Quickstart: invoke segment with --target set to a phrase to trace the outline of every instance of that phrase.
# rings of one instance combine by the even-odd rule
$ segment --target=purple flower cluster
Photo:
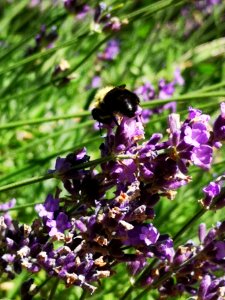
[[[214,6],[221,4],[222,1],[220,0],[199,0],[201,1],[196,1],[195,6],[198,10],[200,10],[204,13],[210,14],[211,13]]]
[[[154,274],[159,274],[158,278],[162,276],[166,276],[169,272],[174,273],[171,277],[160,286],[159,290],[161,297],[176,297],[180,296],[184,293],[187,293],[195,297],[192,299],[211,300],[220,300],[224,299],[225,293],[225,278],[224,274],[225,242],[224,236],[225,230],[225,223],[224,221],[211,228],[207,234],[205,223],[199,225],[199,235],[200,245],[197,245],[191,241],[182,246],[179,246],[174,255],[173,260],[170,264],[166,266],[162,264],[157,267],[157,270],[153,270]],[[154,277],[151,282],[158,280]]]
[[[191,178],[188,174],[188,169],[191,164],[204,169],[209,169],[212,162],[213,149],[220,136],[215,134],[223,124],[218,117],[212,130],[209,124],[209,116],[196,109],[190,108],[188,117],[181,123],[178,115],[172,114],[169,118],[168,136],[156,133],[143,142],[145,134],[142,119],[142,111],[139,107],[134,118],[118,117],[119,124],[104,125],[108,131],[104,142],[100,147],[102,160],[100,172],[91,165],[85,148],[69,154],[64,158],[57,158],[53,172],[56,178],[61,180],[65,189],[63,197],[58,189],[55,196],[48,195],[44,203],[35,206],[39,216],[31,225],[21,225],[4,215],[0,220],[0,270],[12,278],[24,268],[33,273],[45,270],[48,276],[62,279],[67,287],[77,285],[93,293],[96,288],[95,284],[102,278],[108,277],[114,273],[112,267],[120,263],[127,263],[129,271],[134,275],[141,272],[151,258],[159,259],[157,270],[153,270],[145,279],[145,284],[155,283],[161,277],[171,271],[175,272],[176,284],[171,276],[159,288],[161,295],[181,295],[184,291],[194,295],[203,295],[218,294],[224,283],[222,277],[218,279],[214,274],[224,263],[225,243],[223,239],[224,223],[220,224],[207,234],[201,229],[200,247],[189,242],[175,251],[172,239],[166,234],[161,234],[152,222],[155,217],[154,207],[160,200],[161,196],[173,199],[178,188],[190,182]],[[212,183],[204,191],[209,198],[213,198],[220,193],[220,188]],[[199,291],[195,285],[200,282]],[[2,210],[8,209],[6,205]]]
[[[54,42],[58,37],[57,28],[56,26],[52,26],[50,30],[48,32],[45,25],[42,25],[40,31],[35,37],[35,46],[33,46],[29,47],[26,51],[26,56],[32,55],[33,54],[39,51],[44,48],[52,48],[54,44]]]
[[[196,30],[200,27],[201,27],[203,22],[204,22],[204,19],[212,14],[214,9],[222,3],[222,1],[220,0],[197,0],[199,1],[194,1],[189,3],[185,6],[182,8],[181,13],[183,17],[184,25],[184,35],[185,39],[189,36]]]
[[[128,22],[128,20],[121,20],[117,17],[112,15],[112,7],[108,6],[106,3],[102,2],[100,2],[95,9],[94,14],[94,26],[93,26],[95,30],[99,31],[103,30],[104,31],[116,32],[120,30],[121,30],[122,26],[126,25]]]
[[[157,92],[150,82],[145,82],[142,86],[138,87],[135,91],[139,96],[141,100],[146,101],[154,101],[154,99],[167,99],[173,96],[175,91],[176,86],[183,86],[184,84],[184,80],[182,76],[181,75],[179,68],[177,68],[174,73],[174,77],[173,81],[169,82],[168,82],[164,79],[160,79],[158,83],[158,88]],[[147,123],[153,114],[157,114],[161,113],[165,110],[169,110],[174,113],[176,110],[176,102],[171,102],[164,105],[154,109],[144,109],[142,114],[144,123]]]
[[[83,20],[86,16],[87,15],[91,15],[93,19],[92,23],[91,24],[91,28],[93,31],[100,32],[104,31],[108,32],[116,32],[120,30],[121,30],[122,26],[126,25],[129,21],[127,19],[121,20],[116,16],[112,15],[113,9],[113,8],[105,3],[106,2],[97,2],[97,6],[93,8],[84,2],[86,1],[78,0],[64,0],[64,6],[66,10],[70,13],[76,15],[77,20]]]
[[[89,11],[90,10],[90,6],[86,4],[82,1],[72,0],[64,0],[64,6],[67,11],[73,14],[77,14],[76,15],[78,19],[83,19]]]

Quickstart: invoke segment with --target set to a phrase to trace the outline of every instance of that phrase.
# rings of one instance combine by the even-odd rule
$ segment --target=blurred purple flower
[[[103,52],[98,54],[98,57],[100,60],[109,61],[116,59],[118,55],[120,50],[119,45],[119,44],[118,40],[110,40],[107,44],[105,50]]]
[[[222,102],[221,105],[221,113],[217,119],[216,119],[214,123],[213,128],[214,139],[218,141],[225,141],[225,102]]]
[[[12,208],[16,205],[16,199],[14,198],[9,201],[5,203],[0,204],[0,211],[6,211]]]

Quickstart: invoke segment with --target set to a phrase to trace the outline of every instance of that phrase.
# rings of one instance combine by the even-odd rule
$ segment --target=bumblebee
[[[110,124],[114,121],[118,126],[118,121],[116,116],[125,116],[130,118],[134,117],[139,105],[140,101],[137,95],[131,91],[127,90],[125,85],[120,85],[122,86],[112,87],[113,86],[106,87],[98,91],[95,97],[94,102],[94,107],[92,110],[92,117],[99,122],[105,124]]]

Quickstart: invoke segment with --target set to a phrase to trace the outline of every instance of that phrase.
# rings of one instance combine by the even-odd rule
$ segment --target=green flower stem
[[[51,174],[47,174],[40,176],[38,176],[30,178],[17,182],[2,186],[1,188],[0,186],[0,192],[6,191],[21,187],[35,183],[51,179],[55,176],[54,175],[52,172]]]
[[[59,179],[62,176],[68,172],[68,170],[65,172],[61,172],[49,173],[41,176],[37,176],[13,183],[5,185],[1,187],[0,188],[0,192],[11,190],[17,188],[35,183],[55,178]],[[86,168],[95,166],[101,163],[111,160],[116,158],[112,156],[108,156],[106,157],[100,158],[95,160],[80,164],[70,169],[70,171],[73,170],[84,169]]]
[[[13,7],[10,12],[11,13],[6,16],[8,17],[2,18],[1,23],[1,30],[2,32],[6,31],[6,28],[11,25],[10,24],[13,18],[17,16],[19,12],[21,12],[27,5],[27,0],[23,0],[25,1],[19,1],[15,3],[14,3]],[[1,9],[2,11],[2,8]]]
[[[21,93],[7,96],[3,98],[1,98],[1,103],[3,102],[7,102],[12,99],[17,99],[24,98],[22,97],[32,94],[32,95],[36,94],[35,95],[39,94],[43,92],[43,90],[47,89],[52,83],[51,81],[50,81],[43,84],[30,89],[28,89]]]
[[[189,61],[191,58],[192,60],[192,64],[194,63],[198,63],[211,57],[214,56],[222,55],[224,52],[225,39],[223,36],[222,38],[214,39],[214,40],[200,45],[190,50],[183,55],[181,59],[182,63],[184,61]],[[217,50],[216,55],[213,55],[213,50]]]
[[[18,153],[24,152],[29,149],[38,145],[42,144],[51,139],[55,139],[56,137],[61,136],[67,133],[74,132],[78,129],[83,128],[84,123],[78,123],[77,126],[61,130],[57,130],[55,133],[54,131],[49,134],[45,135],[42,137],[34,139],[34,140],[27,144],[11,152],[8,152],[1,158],[0,157],[0,162],[4,161],[5,159],[5,157],[4,156],[7,155],[8,157],[9,153],[11,157],[15,157],[19,154]],[[89,122],[85,122],[85,126],[91,125],[95,122],[91,121],[87,121]]]
[[[16,51],[17,50],[27,44],[28,41],[35,37],[36,33],[33,33],[28,36],[24,38],[24,39],[14,46],[10,47],[3,55],[0,55],[0,60],[6,61],[6,58]],[[57,25],[56,24],[63,21],[61,20],[67,16],[67,14],[65,11],[61,11],[63,12],[57,14],[54,18],[49,20],[50,21],[45,22],[43,17],[43,21],[39,23],[45,23],[47,28],[48,27],[49,27],[53,25],[53,24]],[[52,9],[52,5],[48,8],[51,9]],[[41,21],[40,19],[39,21]]]
[[[60,279],[59,278],[55,278],[55,280],[54,281],[48,297],[48,300],[53,300],[57,289],[57,287],[59,283]]]
[[[7,174],[0,177],[0,183],[2,184],[4,184],[2,183],[7,184],[10,178],[15,178],[20,175],[21,177],[21,174],[28,172],[26,171],[30,171],[32,170],[36,167],[40,165],[40,162],[39,164],[33,165],[27,165],[24,167],[20,168],[16,168],[16,170],[8,173]],[[43,167],[43,162],[42,165]]]
[[[36,287],[35,292],[31,295],[33,296],[37,295],[41,290],[52,278],[48,277],[47,277],[43,282]]]
[[[50,86],[54,83],[56,83],[64,78],[69,75],[76,70],[92,56],[100,46],[106,42],[112,35],[111,33],[110,35],[109,35],[103,39],[95,46],[92,49],[80,62],[66,72],[65,71],[62,77],[60,76],[41,85],[34,88],[29,89],[24,92],[19,94],[11,95],[1,99],[1,102],[6,102],[14,98],[17,99],[26,96],[30,94],[36,94],[36,95],[40,93],[44,90]],[[1,75],[1,71],[0,73]]]
[[[22,126],[39,124],[43,123],[52,122],[56,121],[69,119],[73,118],[77,118],[90,115],[90,112],[86,111],[83,111],[83,112],[66,115],[59,116],[46,118],[40,118],[29,120],[23,120],[9,123],[0,125],[0,130],[5,129],[9,129]],[[93,121],[92,122],[93,124]]]
[[[30,56],[12,65],[7,67],[0,71],[0,76],[4,75],[6,73],[15,69],[31,62],[38,59],[44,58],[55,52],[60,49],[61,49],[75,45],[78,41],[80,39],[87,36],[89,33],[90,32],[86,30],[78,36],[71,40],[54,47],[46,50],[40,53],[37,53]]]
[[[87,291],[85,290],[83,290],[81,295],[79,299],[80,300],[84,300],[85,299],[87,295]]]
[[[113,34],[109,34],[104,38],[91,49],[88,53],[80,62],[73,66],[62,74],[62,76],[59,76],[53,80],[52,79],[52,83],[56,83],[64,78],[74,72],[88,60],[99,48],[113,36]]]
[[[198,91],[200,91],[209,92],[215,90],[217,90],[225,86],[225,81],[222,81],[222,82],[206,87],[205,87]]]
[[[65,148],[54,152],[52,152],[47,155],[43,157],[36,159],[36,162],[41,163],[48,161],[51,159],[63,154],[68,153],[71,151],[75,151],[76,149],[80,149],[81,147],[85,147],[86,145],[91,144],[94,142],[98,141],[98,142],[102,141],[102,137],[96,137],[89,139],[79,143],[80,144],[76,144],[72,146],[74,147]]]
[[[5,175],[0,177],[0,181],[1,183],[7,181],[11,178],[14,178],[21,174],[31,170],[32,169],[39,167],[41,165],[42,167],[45,163],[49,162],[49,160],[54,158],[60,155],[74,151],[83,147],[96,141],[100,141],[103,139],[100,137],[94,137],[96,138],[89,139],[79,143],[80,144],[73,145],[73,147],[61,149],[60,151],[56,151],[49,154],[43,157],[38,158],[30,164],[24,167],[19,169],[17,167],[16,171],[14,171]]]
[[[149,15],[149,14],[153,14],[167,7],[171,6],[175,4],[181,4],[187,1],[165,0],[160,0],[162,1],[157,1],[157,2],[146,6],[127,15],[123,16],[126,17],[130,19],[135,18],[146,13]]]
[[[94,167],[99,164],[112,160],[114,160],[117,158],[113,156],[105,156],[107,157],[99,158],[94,160],[79,164],[71,168],[70,171],[73,170],[86,169],[84,168]],[[61,172],[57,174],[56,172],[55,176],[56,178],[59,177],[59,178],[68,172],[69,171],[64,171],[66,172]]]
[[[181,102],[188,100],[196,99],[195,100],[200,99],[219,97],[225,97],[225,91],[220,91],[218,92],[211,92],[199,94],[198,95],[196,91],[196,94],[192,93],[184,95],[171,97],[172,98],[161,100],[163,99],[155,99],[151,101],[145,102],[142,103],[142,107],[154,107],[158,105],[162,105],[172,101]]]
[[[188,230],[191,226],[196,221],[201,217],[203,216],[203,214],[208,210],[206,210],[203,208],[201,208],[191,219],[187,221],[179,231],[174,235],[172,239],[176,243],[186,230]]]
[[[111,160],[124,159],[133,159],[134,157],[135,156],[123,155],[114,156],[110,155],[112,156],[108,156],[100,158],[94,160],[79,164],[75,166],[70,169],[63,172],[59,172],[49,173],[41,176],[37,176],[13,183],[5,185],[1,187],[0,188],[0,192],[6,191],[24,186],[43,181],[54,178],[59,179],[61,179],[64,175],[68,173],[68,171],[83,169],[91,167],[95,167],[97,165]]]
[[[44,202],[31,202],[33,203],[29,203],[24,205],[19,205],[11,208],[6,211],[8,211],[21,210],[28,207],[34,207],[35,205],[43,203]]]

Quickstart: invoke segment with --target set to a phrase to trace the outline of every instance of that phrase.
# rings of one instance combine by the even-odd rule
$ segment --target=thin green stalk
[[[193,49],[193,48],[185,53],[181,58],[180,62],[188,61],[192,59],[193,62],[199,62],[206,59],[210,57],[212,57],[212,52],[216,50],[218,50],[217,51],[217,55],[220,55],[224,53],[225,38],[224,37],[220,37],[220,38],[212,40],[212,41],[199,45]],[[220,48],[220,51],[218,51],[219,50]]]
[[[60,279],[59,278],[55,278],[55,280],[53,284],[50,292],[48,298],[48,300],[53,300],[57,289],[57,287],[59,283]]]
[[[7,26],[10,26],[10,23],[17,14],[21,11],[27,6],[27,0],[23,0],[25,1],[19,1],[15,3],[14,4],[10,11],[10,14],[6,15],[8,16],[4,18],[1,20],[1,29],[2,33],[6,31]]]
[[[173,237],[174,238],[172,238],[174,242],[177,242],[179,239],[188,228],[190,228],[191,225],[202,216],[203,216],[203,214],[207,211],[203,208],[201,208],[191,219],[186,222],[183,226]]]
[[[20,181],[6,185],[0,187],[0,192],[6,191],[21,187],[32,184],[43,181],[51,179],[55,176],[54,175],[53,173],[49,173],[51,174],[47,174],[40,176],[38,176],[30,178]]]
[[[74,150],[79,149],[82,147],[86,146],[91,143],[95,142],[97,140],[101,141],[103,139],[100,137],[94,138],[87,140],[85,140],[79,144],[73,145],[73,147],[68,148],[53,152],[43,157],[38,158],[32,161],[32,164],[30,164],[20,169],[17,168],[16,171],[12,172],[0,177],[0,181],[1,183],[10,179],[10,178],[14,178],[18,175],[20,175],[28,170],[30,171],[30,170],[38,167],[41,165],[42,167],[45,163],[49,162],[49,160],[57,157],[60,155],[71,152],[72,151],[76,151]]]
[[[87,292],[86,290],[83,290],[81,295],[79,299],[80,300],[84,300],[86,298]]]
[[[58,77],[43,84],[34,88],[29,89],[26,91],[22,93],[8,96],[4,98],[0,99],[2,103],[3,102],[6,102],[14,98],[17,99],[26,96],[30,94],[37,94],[42,93],[43,89],[44,90],[53,84],[61,80],[76,70],[92,56],[100,46],[106,42],[112,35],[110,34],[99,42],[96,46],[92,48],[90,52],[77,64],[73,67],[68,70],[68,72],[65,72],[62,77]]]
[[[51,153],[43,157],[41,157],[35,160],[35,162],[37,162],[42,163],[58,156],[69,152],[71,151],[75,151],[75,150],[88,145],[96,141],[101,141],[102,139],[102,137],[96,137],[89,139],[79,143],[80,144],[73,145],[73,147],[67,148],[65,150],[65,148],[59,151],[60,150]]]
[[[7,67],[0,71],[0,76],[4,75],[8,72],[13,70],[17,68],[27,64],[38,59],[41,59],[46,57],[60,49],[61,49],[72,46],[77,43],[78,40],[88,35],[89,31],[85,30],[85,32],[83,33],[71,40],[63,43],[59,45],[49,49],[44,50],[46,51],[36,53],[26,58],[25,58],[18,62],[13,64],[13,65]]]
[[[14,206],[14,207],[7,210],[8,211],[14,211],[23,209],[29,207],[33,207],[38,204],[40,204],[43,202],[34,202],[30,203],[23,205]]]
[[[176,102],[180,102],[188,100],[197,99],[201,99],[219,97],[225,97],[225,91],[220,92],[220,91],[218,92],[211,92],[199,94],[198,95],[196,91],[196,94],[192,93],[184,95],[171,97],[172,98],[161,100],[163,99],[155,99],[151,101],[144,102],[142,103],[142,107],[155,107],[156,105],[160,105],[165,104],[169,102],[175,101]]]
[[[131,13],[126,16],[127,15],[123,16],[129,18],[127,19],[137,18],[137,17],[146,13],[151,14],[153,14],[167,7],[172,6],[172,5],[186,2],[187,1],[166,0],[162,0],[146,6]]]
[[[201,92],[208,92],[219,89],[225,86],[225,81],[221,81],[223,82],[220,82],[216,84],[209,86],[204,87],[198,91]]]
[[[6,153],[4,153],[0,159],[0,162],[3,162],[5,159],[6,154],[7,156],[9,155],[12,157],[16,157],[19,153],[23,152],[22,153],[31,148],[37,145],[43,144],[44,143],[59,136],[63,136],[64,134],[69,133],[73,131],[75,132],[77,130],[85,127],[94,124],[94,121],[89,120],[89,121],[81,123],[78,123],[77,126],[75,126],[65,129],[54,132],[54,131],[49,134],[42,136],[44,137],[37,138],[29,143],[19,148],[12,151],[10,151]]]
[[[27,42],[33,38],[35,38],[34,37],[36,33],[33,33],[28,36],[24,38],[24,39],[14,46],[10,47],[12,48],[7,49],[7,51],[0,56],[0,61],[2,60],[4,61],[9,56],[17,50],[27,44]],[[68,14],[64,11],[60,13],[62,14],[57,14],[53,19],[49,20],[46,22],[43,21],[39,23],[45,23],[47,28],[48,27],[52,25],[52,24],[56,24],[64,18]],[[52,8],[52,6],[48,8]],[[41,21],[40,19],[39,21]]]
[[[35,292],[35,293],[31,295],[34,296],[38,294],[41,290],[52,278],[49,277],[45,279],[41,284],[36,287]]]
[[[30,178],[20,181],[2,186],[1,188],[0,186],[0,192],[6,191],[21,187],[39,182],[47,180],[54,178],[59,178],[64,175],[64,173],[68,172],[68,169],[66,172],[50,173],[43,175]],[[114,157],[110,156],[106,157],[105,157],[94,160],[84,163],[79,164],[76,166],[70,169],[71,170],[75,170],[92,167],[104,162],[106,162],[112,159],[116,159]]]
[[[32,125],[56,121],[69,119],[73,118],[77,118],[90,115],[90,112],[86,111],[83,111],[83,112],[66,115],[58,116],[54,117],[42,118],[38,118],[30,120],[24,120],[13,122],[8,123],[0,125],[0,130],[5,129],[9,129],[24,126],[28,125]]]
[[[102,157],[94,160],[79,164],[63,172],[60,172],[48,173],[44,175],[30,178],[24,180],[9,184],[0,187],[0,192],[5,191],[6,191],[24,186],[43,181],[54,178],[59,179],[63,176],[69,171],[83,169],[91,167],[95,167],[97,165],[111,160],[122,159],[133,158],[132,156],[128,155],[121,155],[115,156],[109,155],[111,156]]]
[[[109,34],[104,38],[92,48],[90,52],[78,63],[74,66],[72,66],[66,73],[65,71],[62,77],[60,77],[60,76],[56,78],[52,81],[54,83],[59,81],[74,72],[90,58],[99,48],[113,36],[113,34]]]
[[[18,175],[20,175],[27,171],[31,171],[34,167],[37,167],[37,165],[27,165],[27,166],[20,168],[16,168],[16,170],[0,177],[0,182],[1,184],[5,182],[6,180],[6,184],[7,182],[10,178],[14,178]],[[39,165],[41,164],[40,162]],[[43,166],[43,163],[42,164]]]
[[[12,99],[19,99],[30,94],[35,95],[42,93],[43,91],[44,90],[49,87],[52,83],[51,81],[50,81],[43,84],[30,89],[24,91],[24,92],[17,94],[7,96],[0,99],[2,104],[2,102],[7,102]]]

